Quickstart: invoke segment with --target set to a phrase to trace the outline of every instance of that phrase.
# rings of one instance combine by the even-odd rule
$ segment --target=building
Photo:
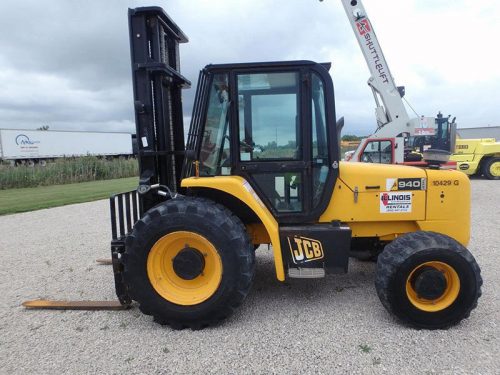
[[[486,127],[462,128],[457,129],[458,138],[467,139],[490,138],[494,138],[498,141],[500,141],[500,126],[488,126]]]

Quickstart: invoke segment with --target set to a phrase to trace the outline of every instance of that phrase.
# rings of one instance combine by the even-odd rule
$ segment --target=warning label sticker
[[[258,196],[254,190],[251,186],[248,181],[245,180],[243,183],[243,187],[247,190],[262,207],[265,207],[264,203],[262,201]]]
[[[398,190],[397,181],[397,179],[395,178],[387,178],[386,181],[386,190],[389,191],[393,191]]]
[[[383,192],[380,196],[380,213],[412,213],[412,193],[390,192]]]

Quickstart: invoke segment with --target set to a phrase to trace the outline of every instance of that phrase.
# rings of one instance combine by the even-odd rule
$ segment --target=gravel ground
[[[52,298],[114,300],[114,287],[111,267],[96,265],[95,259],[109,257],[109,218],[107,200],[0,217],[0,253],[3,259],[0,265],[0,374],[106,373],[329,373],[389,373],[500,374],[500,303],[499,299],[500,267],[496,252],[500,238],[500,181],[473,180],[472,239],[469,247],[481,267],[484,280],[483,295],[471,317],[448,331],[420,331],[404,327],[392,319],[380,304],[374,288],[374,264],[351,261],[349,274],[322,279],[280,283],[275,279],[271,253],[262,247],[257,252],[257,274],[253,290],[237,313],[220,326],[199,331],[174,331],[156,324],[136,308],[120,312],[28,311],[19,306],[23,300],[43,297]]]

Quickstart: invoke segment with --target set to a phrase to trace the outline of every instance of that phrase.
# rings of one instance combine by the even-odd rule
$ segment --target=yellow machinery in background
[[[482,175],[489,179],[496,180],[500,180],[500,142],[497,142],[494,138],[476,139],[461,139],[457,138],[455,147],[455,151],[450,160],[457,162],[457,169],[469,175]]]

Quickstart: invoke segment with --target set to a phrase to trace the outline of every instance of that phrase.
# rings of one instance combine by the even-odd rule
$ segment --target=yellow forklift
[[[320,278],[330,274],[348,272],[348,257],[364,254],[377,258],[375,285],[382,304],[392,314],[410,326],[431,329],[447,328],[467,317],[476,306],[481,293],[482,278],[476,261],[466,247],[470,236],[470,182],[462,172],[440,169],[438,161],[428,163],[427,168],[340,162],[340,131],[344,120],[336,121],[333,84],[329,73],[330,65],[306,61],[264,62],[208,65],[200,71],[189,133],[185,143],[181,91],[191,84],[180,72],[179,45],[189,39],[160,7],[129,9],[130,39],[140,179],[138,190],[112,196],[111,201],[112,238],[111,249],[117,295],[121,304],[128,307],[135,300],[142,312],[175,329],[199,329],[224,320],[243,302],[251,287],[255,272],[255,249],[264,243],[271,246],[274,257],[276,277],[280,282],[290,278]]]
[[[472,139],[459,139],[456,140],[455,153],[449,158],[457,163],[457,169],[470,176],[473,175],[482,175],[486,178],[492,180],[500,180],[500,141],[495,140],[494,138]]]

